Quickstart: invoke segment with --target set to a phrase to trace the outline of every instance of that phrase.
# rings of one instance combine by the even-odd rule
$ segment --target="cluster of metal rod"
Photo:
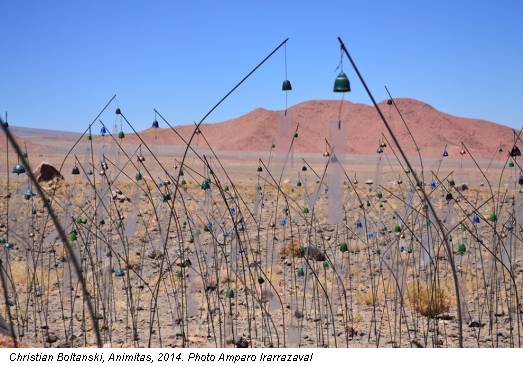
[[[300,126],[292,124],[292,111],[281,112],[282,130],[290,131],[253,169],[255,184],[235,177],[207,141],[202,122],[288,40],[281,43],[222,98],[196,125],[189,139],[181,135],[157,109],[153,129],[163,124],[185,144],[180,159],[160,152],[157,146],[149,145],[119,106],[115,106],[118,127],[110,132],[103,120],[116,98],[112,97],[68,152],[58,168],[67,178],[44,188],[37,180],[28,154],[24,152],[4,121],[1,125],[18,164],[11,172],[13,162],[6,153],[7,176],[2,204],[1,253],[2,314],[17,345],[19,341],[32,346],[217,346],[256,347],[445,346],[520,346],[522,269],[523,179],[516,152],[505,158],[512,171],[496,170],[497,186],[488,177],[496,162],[483,169],[465,144],[463,153],[475,167],[481,182],[476,188],[457,180],[458,170],[442,173],[448,160],[446,153],[429,172],[400,108],[389,93],[389,120],[393,112],[400,118],[419,154],[416,166],[409,161],[341,39],[340,44],[389,133],[379,137],[375,178],[365,184],[350,176],[343,158],[340,121],[333,121],[333,132],[321,159],[302,159],[300,164],[292,164]],[[123,127],[130,128],[138,143],[127,143]],[[196,138],[202,140],[206,152],[193,146]],[[350,91],[348,80],[342,80],[341,90]],[[101,127],[101,135],[90,134],[94,127]],[[496,149],[496,161],[505,155]],[[519,134],[512,143],[517,148]]]

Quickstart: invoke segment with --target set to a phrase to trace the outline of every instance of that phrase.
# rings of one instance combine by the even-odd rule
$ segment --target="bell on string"
[[[444,157],[448,157],[448,153],[447,150],[444,150],[444,151],[442,155]]]
[[[33,193],[31,189],[28,189],[24,194],[24,199],[28,200],[32,198],[32,197],[36,195]]]
[[[122,139],[126,136],[125,135],[123,131],[120,131],[118,135],[119,140],[120,139]]]
[[[288,80],[284,80],[282,84],[282,91],[291,91],[292,89],[291,82]]]
[[[152,128],[159,128],[159,124],[157,120],[155,119],[152,123]]]
[[[12,172],[18,175],[21,174],[25,173],[26,171],[25,167],[21,164],[17,164],[13,169]]]
[[[340,72],[336,78],[335,81],[334,85],[333,92],[340,93],[349,92],[351,91],[350,87],[350,83],[348,78],[346,74],[344,72]]]
[[[388,106],[393,105],[393,103],[392,99],[388,99],[387,101],[387,105],[390,105]]]
[[[102,126],[100,132],[102,136],[106,136],[104,135],[108,133],[108,132],[107,128],[104,126]]]
[[[519,148],[515,145],[514,146],[511,150],[510,152],[510,156],[513,157],[521,156],[521,152]]]
[[[75,175],[79,175],[80,173],[79,168],[76,166],[75,165],[72,169],[72,174]]]
[[[117,268],[114,272],[116,277],[124,277],[125,273],[125,271],[121,268]]]

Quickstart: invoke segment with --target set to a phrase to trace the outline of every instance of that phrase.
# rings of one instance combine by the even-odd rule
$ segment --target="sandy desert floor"
[[[91,156],[88,144],[81,145],[69,156],[62,170],[64,180],[42,184],[71,246],[70,251],[59,237],[40,196],[24,196],[28,189],[36,192],[25,174],[9,174],[9,191],[6,173],[18,160],[2,161],[0,215],[1,252],[8,298],[0,306],[2,316],[8,324],[10,314],[18,340],[28,346],[75,347],[96,346],[95,330],[89,308],[91,304],[103,344],[115,347],[204,347],[458,347],[461,316],[463,344],[468,347],[519,347],[522,337],[523,252],[522,247],[523,194],[520,190],[518,165],[511,167],[504,161],[478,161],[481,172],[471,159],[426,159],[423,171],[425,190],[438,218],[430,210],[411,174],[398,164],[391,149],[374,156],[346,156],[339,160],[317,154],[219,152],[219,161],[209,150],[197,149],[199,157],[190,153],[182,167],[180,148],[151,147],[161,164],[142,146],[128,144],[121,149],[98,145]],[[65,143],[53,153],[28,154],[33,169],[43,160],[59,167],[67,148]],[[72,260],[77,259],[88,295],[84,293]],[[79,175],[71,174],[74,167],[79,168]],[[416,172],[421,175],[421,166],[416,164]]]

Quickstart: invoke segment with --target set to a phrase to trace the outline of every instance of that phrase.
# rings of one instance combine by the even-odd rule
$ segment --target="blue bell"
[[[369,232],[368,235],[368,239],[373,239],[375,237],[374,232]]]
[[[286,225],[286,219],[284,218],[282,218],[280,222],[280,223],[282,226]]]
[[[33,193],[31,189],[28,189],[24,194],[24,199],[28,200],[32,198],[32,197],[36,195]]]
[[[115,276],[118,277],[123,277],[125,275],[125,271],[121,268],[117,268],[115,271]]]
[[[361,221],[358,221],[356,224],[356,228],[358,229],[362,229],[363,227],[363,225]]]
[[[230,211],[231,214],[235,214],[236,213],[236,209],[233,207],[231,207],[229,211]]]
[[[479,224],[480,222],[480,217],[478,215],[474,215],[473,218],[473,223],[475,224]]]
[[[106,136],[104,135],[108,133],[108,132],[107,128],[104,126],[102,126],[100,132],[101,135],[104,136]]]
[[[433,179],[430,183],[430,187],[433,189],[437,188],[436,187],[436,181],[434,180]]]
[[[13,168],[12,172],[18,175],[25,173],[26,171],[25,167],[21,164],[18,164]]]
[[[159,124],[157,120],[155,119],[152,123],[152,128],[159,128]]]

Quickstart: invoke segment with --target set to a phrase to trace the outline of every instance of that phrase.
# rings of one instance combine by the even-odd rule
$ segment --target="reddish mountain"
[[[219,123],[207,124],[200,126],[204,136],[215,150],[242,151],[268,151],[274,142],[279,150],[287,149],[297,124],[299,137],[294,141],[295,151],[302,152],[325,152],[325,139],[345,141],[345,152],[355,154],[374,154],[382,134],[392,142],[373,106],[344,101],[341,111],[341,129],[338,129],[340,102],[331,100],[304,102],[291,107],[284,119],[282,111],[271,111],[259,108],[240,117]],[[511,128],[487,121],[453,116],[439,111],[427,104],[413,99],[399,98],[396,102],[424,156],[440,156],[446,144],[450,156],[458,157],[462,141],[476,157],[491,158],[502,145],[505,151],[513,145],[514,135]],[[415,147],[403,123],[395,110],[384,101],[380,103],[380,107],[391,125],[405,151],[410,154],[415,153]],[[182,141],[172,130],[163,128],[159,130],[149,129],[139,133],[148,143],[156,140],[156,145],[183,145]],[[176,130],[184,139],[188,138],[194,129],[194,125],[176,126]],[[129,133],[124,141],[129,142],[137,142],[139,138]],[[39,144],[44,142],[43,138],[36,139],[29,136],[25,138]],[[204,145],[203,137],[199,136],[192,142]],[[45,142],[57,137],[64,141],[64,135],[55,137],[45,136]],[[507,156],[498,153],[499,158]]]
[[[331,133],[340,134],[345,141],[345,152],[366,155],[375,153],[382,134],[390,141],[390,137],[374,108],[368,105],[344,102],[341,113],[341,129],[337,129],[340,101],[327,101],[309,101],[298,104],[290,108],[287,113],[287,119],[282,118],[282,111],[271,111],[260,108],[238,118],[219,123],[203,125],[201,130],[212,147],[217,150],[268,151],[274,142],[287,148],[297,123],[299,136],[295,143],[296,152],[323,152],[325,148],[325,139],[333,140]],[[487,121],[453,116],[439,111],[427,104],[413,99],[403,98],[395,100],[424,156],[440,156],[446,144],[450,156],[459,154],[462,141],[475,156],[485,158],[492,157],[501,145],[505,150],[512,146],[514,135],[511,128]],[[380,107],[404,149],[410,154],[415,153],[415,147],[397,112],[385,102],[381,102]],[[181,140],[171,131],[163,131],[158,134],[159,144],[182,144]],[[179,126],[175,129],[187,140],[195,126]],[[141,134],[147,141],[152,141],[156,131],[149,129]],[[198,141],[203,144],[201,136]]]

